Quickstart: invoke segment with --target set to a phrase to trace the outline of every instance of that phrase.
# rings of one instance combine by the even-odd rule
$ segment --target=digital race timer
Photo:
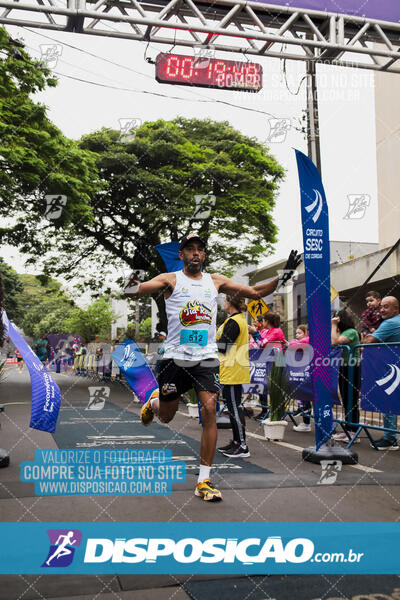
[[[241,90],[257,92],[262,88],[262,68],[259,64],[241,61],[206,58],[173,54],[161,53],[156,57],[156,80],[161,83],[190,85],[233,90]]]

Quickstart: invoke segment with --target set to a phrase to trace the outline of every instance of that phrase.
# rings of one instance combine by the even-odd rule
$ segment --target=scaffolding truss
[[[314,60],[318,62],[391,72],[400,73],[400,24],[319,11],[272,5],[260,2],[248,2],[241,0],[218,0],[213,3],[194,0],[42,0],[0,0],[0,23],[7,25],[26,26],[53,30],[64,31],[187,47],[198,47],[206,49],[296,60]]]

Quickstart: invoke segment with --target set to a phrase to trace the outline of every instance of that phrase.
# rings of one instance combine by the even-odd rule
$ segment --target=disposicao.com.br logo
[[[226,564],[238,562],[247,565],[262,564],[268,562],[296,564],[310,562],[324,563],[359,562],[364,553],[358,553],[350,549],[345,552],[315,552],[314,542],[307,538],[294,538],[284,543],[280,536],[270,536],[266,538],[249,538],[240,540],[235,538],[211,538],[203,540],[188,537],[177,540],[169,538],[118,538],[114,539],[102,538],[91,538],[87,540],[84,558],[84,563],[156,563],[160,559],[170,558],[177,563],[184,564],[203,563],[214,564],[221,563]]]
[[[75,529],[53,529],[46,531],[49,537],[50,545],[47,556],[42,566],[43,567],[67,567],[72,563],[74,556],[75,548],[80,546],[82,538],[82,531]]]

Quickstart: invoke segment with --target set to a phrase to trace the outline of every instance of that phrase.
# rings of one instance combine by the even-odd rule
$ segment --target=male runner
[[[164,293],[168,323],[168,336],[164,344],[165,351],[161,362],[158,380],[159,386],[159,398],[153,397],[144,404],[141,411],[141,420],[144,425],[150,425],[156,413],[162,422],[167,423],[172,420],[178,408],[180,396],[193,387],[200,401],[203,430],[200,450],[201,464],[195,494],[207,501],[217,501],[222,499],[221,492],[210,483],[209,475],[216,448],[217,435],[216,416],[216,401],[220,389],[219,374],[218,349],[216,339],[217,293],[224,293],[254,299],[260,299],[272,293],[279,285],[283,285],[290,279],[301,260],[296,251],[292,251],[280,278],[254,286],[247,286],[237,283],[220,274],[209,274],[201,271],[206,257],[206,242],[193,232],[180,241],[179,256],[184,265],[183,270],[175,272],[161,274],[146,282],[139,283],[136,275],[132,274],[125,288],[125,294],[130,297],[160,292]]]

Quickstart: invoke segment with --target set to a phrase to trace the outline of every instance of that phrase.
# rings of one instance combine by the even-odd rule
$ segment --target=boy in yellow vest
[[[220,382],[223,386],[222,393],[223,397],[226,402],[233,433],[233,439],[226,447],[218,448],[226,457],[239,458],[249,457],[250,453],[246,443],[245,420],[243,409],[241,405],[242,393],[242,384],[250,383],[249,354],[248,328],[245,316],[246,304],[243,299],[237,296],[227,296],[225,302],[225,310],[229,316],[218,330],[217,335],[218,347],[220,355]]]

